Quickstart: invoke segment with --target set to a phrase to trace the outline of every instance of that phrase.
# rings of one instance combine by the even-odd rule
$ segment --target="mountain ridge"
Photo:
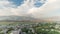
[[[30,20],[34,20],[37,19],[32,17],[26,16],[15,16],[11,15],[13,16],[0,16],[0,21],[17,21],[28,20],[26,21]]]

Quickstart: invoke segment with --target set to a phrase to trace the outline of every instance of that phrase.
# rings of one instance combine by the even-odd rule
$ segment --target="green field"
[[[11,22],[0,22],[0,25],[7,25],[13,23]]]
[[[13,25],[20,24],[33,24],[37,22],[0,22],[0,25],[4,25],[13,24]]]

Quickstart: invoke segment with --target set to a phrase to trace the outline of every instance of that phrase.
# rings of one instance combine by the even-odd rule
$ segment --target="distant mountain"
[[[37,22],[60,22],[60,17],[58,17],[54,16],[56,17],[52,17],[44,19],[38,19],[33,17],[27,16],[18,16],[13,15],[9,16],[0,16],[0,22],[3,21],[10,21],[8,22],[15,21],[26,21],[30,22],[28,21]]]
[[[44,19],[49,22],[49,21],[52,22],[60,22],[60,16],[53,16],[55,17],[51,17]]]
[[[25,21],[36,20],[36,18],[25,16],[16,16],[12,15],[14,16],[0,16],[0,21]]]

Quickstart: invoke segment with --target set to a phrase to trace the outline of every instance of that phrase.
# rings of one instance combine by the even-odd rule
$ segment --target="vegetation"
[[[15,28],[17,28],[17,27],[15,27],[15,26],[20,26],[21,27],[22,25],[24,25],[24,27],[20,28],[22,32],[25,32],[26,34],[60,34],[59,30],[60,31],[60,27],[58,27],[56,28],[56,26],[60,26],[59,24],[56,23],[28,23],[28,22],[27,23],[19,23],[18,21],[17,23],[14,24],[13,22],[13,23],[6,26],[11,26],[11,25],[14,26],[14,27],[7,28],[8,30],[7,30],[7,34],[11,33],[11,31],[15,30]],[[0,32],[2,31],[2,29],[0,29]],[[0,33],[0,34],[4,34],[4,33]],[[28,25],[25,25],[25,24],[28,24]],[[31,25],[32,27],[30,27]],[[29,27],[28,26],[29,26]],[[15,27],[15,28],[14,28]],[[17,30],[18,30],[18,29]]]

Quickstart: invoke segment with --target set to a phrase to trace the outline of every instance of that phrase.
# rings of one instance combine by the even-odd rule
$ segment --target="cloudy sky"
[[[60,0],[0,0],[0,16],[7,16],[12,15],[25,16],[31,16],[37,18],[44,18],[42,19],[47,18],[58,16],[59,18],[60,14]]]

